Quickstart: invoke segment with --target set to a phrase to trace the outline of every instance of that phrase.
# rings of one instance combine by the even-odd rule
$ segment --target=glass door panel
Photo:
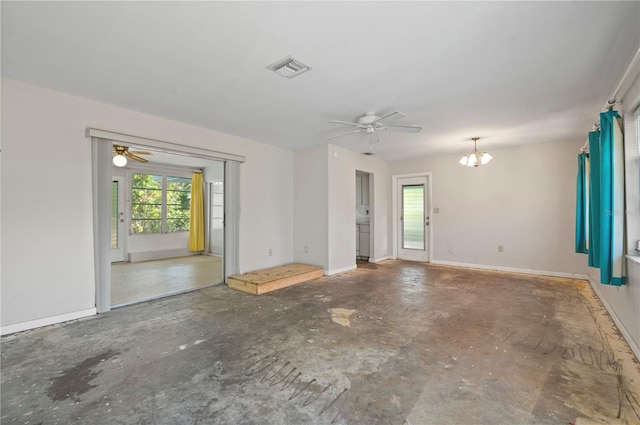
[[[425,246],[425,236],[424,189],[424,185],[408,185],[402,186],[402,248],[407,249],[415,249],[424,250]]]

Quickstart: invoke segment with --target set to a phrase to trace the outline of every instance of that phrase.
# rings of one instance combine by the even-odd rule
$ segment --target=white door
[[[112,178],[111,193],[111,262],[121,262],[125,261],[125,251],[124,247],[125,241],[125,233],[126,229],[125,225],[124,200],[124,195],[125,189],[124,184],[125,178],[117,175]]]
[[[397,231],[398,239],[397,243],[398,249],[398,258],[415,261],[421,261],[425,262],[429,260],[428,244],[429,238],[429,209],[428,176],[420,176],[416,177],[400,178],[397,180],[398,206],[398,216]]]

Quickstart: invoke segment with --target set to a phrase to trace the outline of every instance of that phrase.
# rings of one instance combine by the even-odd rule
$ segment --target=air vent
[[[297,60],[289,56],[271,65],[267,66],[267,68],[273,71],[282,76],[290,79],[312,69],[308,66]]]

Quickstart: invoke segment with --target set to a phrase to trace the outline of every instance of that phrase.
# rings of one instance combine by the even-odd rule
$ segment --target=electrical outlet
[[[308,246],[304,246],[304,252],[307,253],[309,252],[309,250]]]
[[[273,255],[273,250],[270,248],[268,251],[268,255],[271,256]]]
[[[434,214],[438,214],[439,213],[439,209],[440,208],[437,207],[433,208],[433,212]]]
[[[498,245],[498,252],[503,252],[504,250],[504,249],[503,245]]]

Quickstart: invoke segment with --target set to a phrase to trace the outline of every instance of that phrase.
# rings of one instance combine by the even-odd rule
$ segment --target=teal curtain
[[[583,153],[578,156],[578,169],[576,189],[576,207],[575,240],[575,253],[588,253],[588,180],[588,154]]]
[[[624,187],[624,146],[619,113],[612,110],[600,114],[600,131],[590,132],[588,140],[589,150],[588,158],[579,159],[576,216],[576,252],[586,252],[588,256],[588,266],[600,269],[600,283],[617,286],[626,284],[625,267],[625,210]],[[579,232],[579,221],[582,213],[586,216],[587,228],[583,243],[582,236]],[[587,171],[581,168],[585,163],[588,170],[587,188],[581,187],[580,174]],[[586,203],[582,203],[582,196],[587,196]]]
[[[620,115],[615,111],[611,110],[600,114],[600,156],[599,160],[600,176],[600,253],[599,258],[601,283],[619,286],[626,283],[624,264],[624,222],[625,216],[624,193],[624,162],[622,133],[619,121]]]
[[[598,268],[600,263],[600,169],[600,131],[594,131],[589,133],[588,137],[589,147],[589,160],[590,164],[589,171],[589,219],[588,232],[590,236],[589,242],[588,259],[588,266]]]

